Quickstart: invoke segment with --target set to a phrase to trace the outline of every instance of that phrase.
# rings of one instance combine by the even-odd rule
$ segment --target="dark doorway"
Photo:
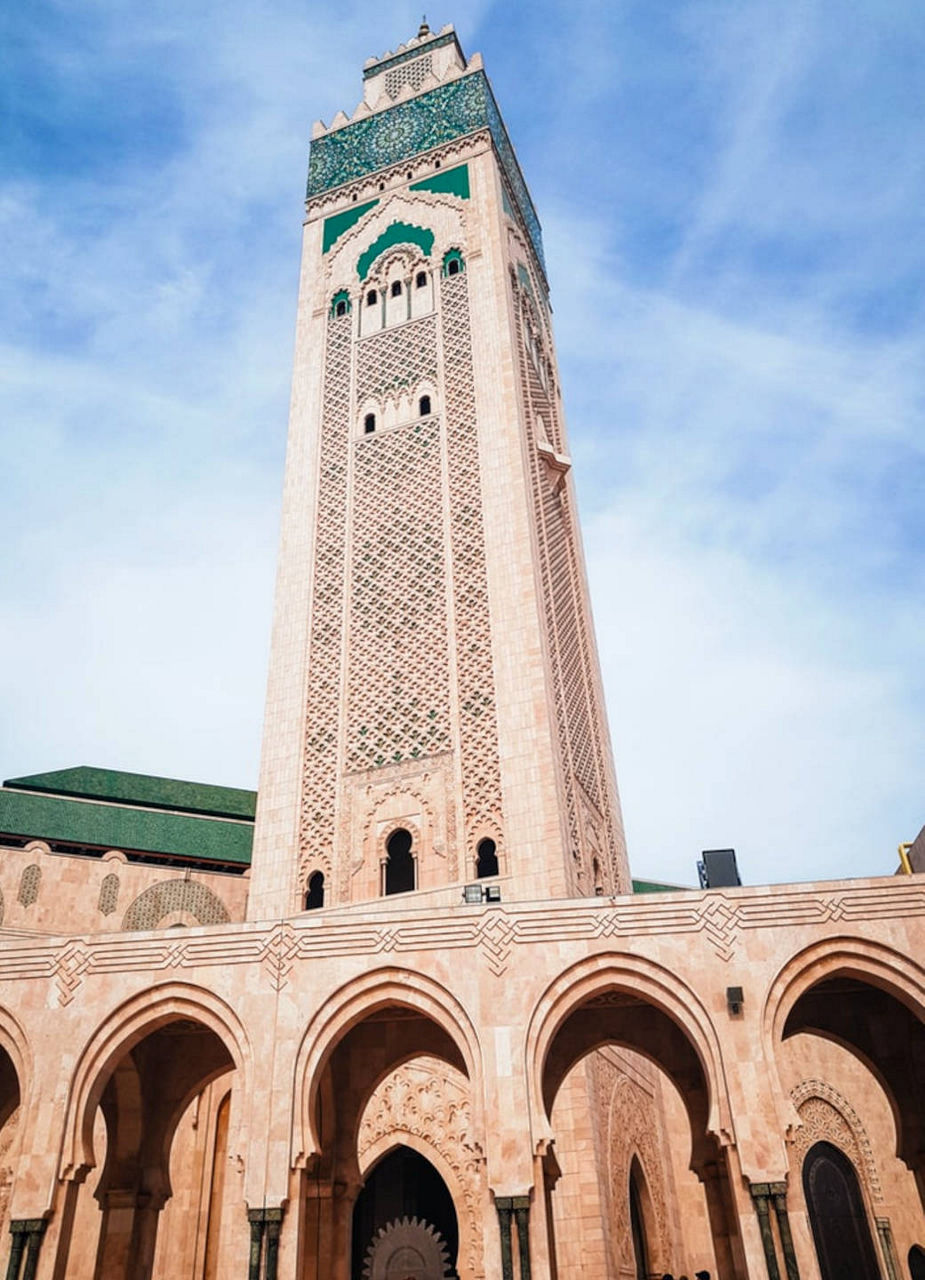
[[[477,850],[477,878],[496,877],[499,873],[498,861],[495,842],[487,838],[480,841]]]
[[[322,872],[316,871],[310,877],[308,883],[308,891],[305,898],[305,910],[310,910],[322,908],[324,904],[324,876]]]
[[[909,1269],[911,1280],[925,1280],[925,1249],[918,1245],[913,1245],[909,1252],[908,1259]]]
[[[647,1280],[649,1273],[648,1255],[640,1190],[640,1172],[635,1158],[631,1169],[629,1191],[631,1228],[637,1280]]]
[[[415,889],[415,870],[414,859],[411,851],[412,837],[406,829],[397,829],[389,838],[387,845],[387,857],[385,875],[385,894],[389,895],[407,892]]]
[[[362,1280],[368,1253],[379,1233],[404,1219],[417,1219],[423,1231],[437,1232],[447,1253],[446,1276],[457,1277],[458,1223],[452,1197],[441,1176],[430,1162],[413,1150],[402,1145],[384,1158],[369,1175],[355,1203],[353,1214],[351,1280]]]
[[[850,1160],[836,1147],[826,1142],[818,1142],[810,1149],[803,1164],[803,1184],[822,1280],[880,1280],[880,1274],[857,1174]]]

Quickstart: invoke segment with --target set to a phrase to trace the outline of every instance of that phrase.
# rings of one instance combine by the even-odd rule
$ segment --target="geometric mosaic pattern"
[[[18,894],[18,901],[20,905],[27,907],[35,903],[39,894],[41,878],[41,870],[38,864],[31,864],[24,869],[21,876]]]
[[[193,915],[199,923],[205,925],[229,923],[229,916],[225,905],[208,886],[200,882],[178,879],[151,886],[140,894],[130,906],[122,922],[123,931],[155,929],[164,917],[175,912],[183,911]]]
[[[531,456],[531,470],[552,675],[557,734],[565,784],[567,813],[572,853],[571,868],[577,878],[572,887],[583,893],[591,892],[597,879],[591,860],[599,853],[607,867],[609,884],[626,889],[620,882],[617,833],[603,748],[606,737],[593,674],[594,666],[583,600],[582,575],[576,537],[576,519],[567,485],[556,490],[539,455],[533,430],[526,432]],[[528,422],[536,423],[540,417],[554,446],[561,450],[561,426],[556,398],[549,394],[530,351],[532,346],[539,361],[545,358],[536,328],[531,335],[526,312],[531,305],[518,288],[517,319],[522,391]],[[602,843],[606,847],[595,850],[593,845]],[[604,839],[596,838],[602,826]]]
[[[329,875],[332,869],[337,783],[337,758],[341,680],[347,468],[351,417],[349,405],[351,338],[350,314],[329,320],[326,350],[309,648],[300,851]]]
[[[120,883],[118,875],[109,872],[103,879],[101,883],[98,905],[99,912],[104,915],[112,914],[117,907],[120,888]]]
[[[387,329],[358,343],[357,356],[357,403],[362,404],[369,396],[379,396],[390,391],[406,391],[424,378],[435,379],[437,371],[436,318],[432,315],[414,322]]]
[[[351,517],[352,556],[350,588],[348,711],[346,769],[354,770],[433,755],[451,747],[440,428],[438,418],[427,418],[355,441]]]
[[[473,856],[477,839],[491,832],[499,840],[503,831],[501,783],[481,492],[467,277],[465,271],[441,280],[441,307],[444,360],[444,390],[448,452],[458,686],[461,763],[467,853]]]
[[[545,270],[541,226],[485,72],[476,71],[440,85],[412,99],[366,117],[311,141],[306,198],[359,179],[487,127],[491,134],[503,171],[539,264]]]
[[[403,87],[408,84],[413,90],[419,89],[428,75],[432,74],[433,68],[431,55],[427,54],[389,70],[386,73],[385,84],[387,96],[391,99],[396,98]]]

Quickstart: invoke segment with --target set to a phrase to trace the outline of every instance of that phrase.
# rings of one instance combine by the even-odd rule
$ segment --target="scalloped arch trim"
[[[389,225],[360,256],[357,263],[357,272],[361,281],[365,280],[374,261],[386,250],[398,244],[409,243],[417,245],[428,258],[433,250],[434,232],[428,229],[408,223],[396,221]]]

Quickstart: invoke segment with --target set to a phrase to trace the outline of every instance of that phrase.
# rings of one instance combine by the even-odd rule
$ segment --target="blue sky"
[[[454,20],[467,52],[482,51],[544,226],[561,362],[612,733],[635,872],[691,883],[700,848],[735,845],[747,882],[888,873],[925,820],[925,569],[925,365],[923,361],[925,20],[917,0],[760,0],[507,4],[460,0],[453,11],[427,13],[433,27]],[[5,464],[0,677],[0,769],[3,777],[81,762],[253,787],[256,780],[295,309],[301,208],[311,121],[357,103],[362,62],[415,33],[421,10],[404,3],[82,0],[81,5],[37,1],[7,8],[0,37],[0,232],[0,426]]]

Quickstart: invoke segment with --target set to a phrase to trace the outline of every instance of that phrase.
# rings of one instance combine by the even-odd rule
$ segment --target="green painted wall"
[[[438,172],[423,180],[410,184],[409,190],[413,191],[420,190],[451,194],[467,200],[470,198],[470,189],[468,165],[464,164],[453,168]]]
[[[393,222],[360,256],[357,263],[357,272],[361,281],[365,280],[370,268],[375,260],[390,247],[403,243],[412,243],[418,245],[427,257],[433,251],[434,233],[427,229],[401,222]]]
[[[362,204],[358,204],[325,219],[323,229],[322,254],[327,253],[333,246],[339,237],[359,221],[361,217],[380,202],[377,198]]]

